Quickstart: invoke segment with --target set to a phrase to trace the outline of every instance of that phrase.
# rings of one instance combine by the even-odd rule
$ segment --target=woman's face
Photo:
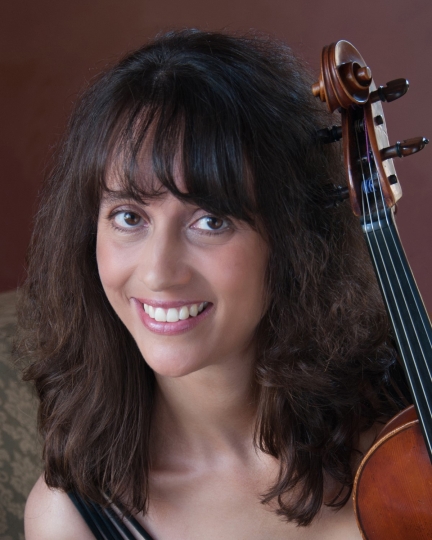
[[[251,360],[254,354],[253,334],[264,313],[265,275],[268,255],[267,245],[259,234],[244,222],[218,218],[198,207],[181,201],[168,192],[155,199],[150,199],[146,204],[125,198],[112,182],[114,193],[106,194],[102,199],[99,216],[97,238],[97,260],[100,277],[106,294],[112,306],[134,338],[145,360],[156,373],[167,376],[181,376],[209,366],[237,362],[243,358]]]

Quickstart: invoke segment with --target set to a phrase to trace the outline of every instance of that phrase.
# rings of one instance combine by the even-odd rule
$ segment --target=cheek
[[[267,263],[267,247],[260,242],[240,245],[222,254],[218,259],[208,266],[208,271],[212,273],[211,281],[218,290],[226,303],[230,305],[230,311],[241,312],[242,318],[250,316],[255,319],[261,317],[264,307],[265,280]]]
[[[103,234],[98,233],[96,251],[96,255],[99,275],[104,289],[110,301],[113,293],[118,292],[127,280],[131,272],[131,263],[117,247],[111,242],[107,241]]]

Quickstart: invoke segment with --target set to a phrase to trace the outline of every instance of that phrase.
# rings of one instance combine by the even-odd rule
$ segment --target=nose
[[[182,287],[188,284],[192,275],[192,270],[187,260],[187,246],[179,233],[172,228],[166,227],[153,230],[144,244],[143,251],[141,255],[140,274],[140,278],[151,291],[156,292],[160,292]]]

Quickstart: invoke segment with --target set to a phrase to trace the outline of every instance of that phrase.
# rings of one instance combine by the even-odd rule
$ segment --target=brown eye
[[[124,218],[123,218],[125,223],[130,226],[133,226],[138,224],[140,220],[140,217],[136,214],[132,212],[125,212],[124,214]]]
[[[220,232],[224,231],[225,229],[229,229],[229,224],[228,220],[214,216],[204,216],[196,221],[193,227],[195,229],[201,230],[201,231],[210,233],[211,231]]]
[[[216,217],[207,217],[206,219],[205,217],[206,223],[206,224],[210,229],[215,230],[219,229],[223,226],[224,220]]]
[[[134,212],[130,211],[120,211],[115,215],[114,219],[116,226],[124,229],[128,229],[136,227],[141,223],[141,219],[140,215]]]

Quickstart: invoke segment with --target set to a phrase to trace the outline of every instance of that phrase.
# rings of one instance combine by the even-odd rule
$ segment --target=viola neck
[[[394,222],[393,213],[389,208],[362,218],[362,227],[392,328],[399,356],[403,366],[431,460],[432,462],[432,327],[404,251]]]

